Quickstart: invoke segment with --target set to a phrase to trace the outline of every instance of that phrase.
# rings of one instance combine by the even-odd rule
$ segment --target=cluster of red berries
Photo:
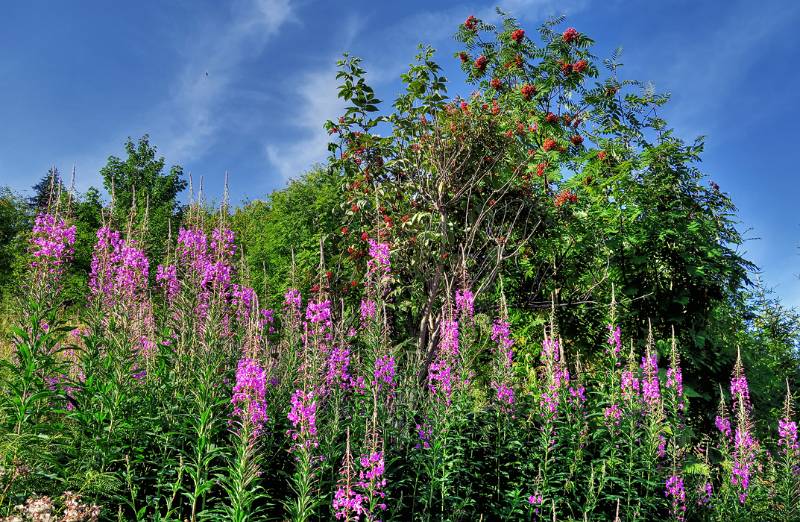
[[[548,138],[543,142],[542,149],[546,152],[554,149],[557,147],[557,143],[554,139],[550,138]]]
[[[538,164],[537,163],[537,168],[536,172],[538,177],[542,177],[544,174],[546,169],[548,168],[549,164],[548,162],[542,162]]]
[[[463,64],[469,61],[469,56],[467,53],[462,51],[462,52],[459,53],[459,58]]]
[[[573,27],[568,27],[562,35],[563,42],[570,43],[577,39],[580,33]]]
[[[465,20],[464,25],[465,29],[469,30],[470,31],[475,31],[477,27],[478,20],[475,16],[471,15]]]
[[[583,139],[582,135],[576,134],[572,136],[571,136],[570,140],[573,144],[577,146],[583,143]]]
[[[493,78],[490,82],[490,86],[494,89],[499,91],[502,87],[502,83],[499,79],[495,78]]]
[[[564,189],[556,195],[554,199],[554,203],[556,207],[562,207],[566,202],[573,203],[577,203],[577,195],[570,190]]]
[[[525,31],[521,29],[516,29],[518,30],[513,31],[511,35],[511,39],[515,42],[519,43],[524,37],[525,35]]]
[[[483,55],[481,55],[475,60],[474,65],[475,69],[476,69],[481,72],[485,70],[487,63],[487,58]]]
[[[559,63],[561,71],[563,74],[567,75],[571,73],[581,73],[585,71],[588,66],[588,62],[582,59],[572,63],[560,61]]]
[[[536,86],[529,84],[525,84],[521,87],[520,91],[522,95],[525,100],[530,100],[532,96],[536,93]]]
[[[599,151],[597,154],[597,156],[598,160],[602,161],[606,159],[607,155],[608,154],[604,151]]]

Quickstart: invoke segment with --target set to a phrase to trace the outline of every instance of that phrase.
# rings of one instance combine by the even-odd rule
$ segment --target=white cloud
[[[337,97],[338,87],[335,68],[329,67],[305,75],[301,82],[302,87],[299,91],[298,109],[291,117],[302,136],[299,140],[283,144],[270,143],[266,145],[266,154],[269,161],[278,171],[284,180],[301,174],[314,164],[326,159],[328,136],[323,127],[325,120],[334,120],[344,111],[345,103]]]
[[[239,77],[243,62],[249,57],[258,55],[284,24],[292,20],[293,12],[289,0],[248,0],[234,4],[231,20],[219,27],[208,28],[188,41],[190,49],[171,97],[160,111],[163,115],[161,124],[154,134],[160,132],[164,134],[162,152],[178,161],[185,161],[198,154],[213,141],[221,119],[220,110],[233,91],[232,85]]]
[[[326,157],[329,137],[322,125],[328,120],[335,120],[344,112],[345,102],[337,97],[339,82],[336,78],[336,57],[331,57],[322,68],[303,73],[299,80],[291,79],[292,83],[301,86],[296,95],[298,99],[293,101],[294,111],[290,112],[283,125],[291,124],[300,136],[297,140],[282,143],[270,142],[265,145],[266,158],[277,170],[281,177],[286,180],[302,174],[315,164],[323,161]],[[364,19],[357,16],[351,16],[345,21],[341,47],[337,52],[346,51],[363,27]]]

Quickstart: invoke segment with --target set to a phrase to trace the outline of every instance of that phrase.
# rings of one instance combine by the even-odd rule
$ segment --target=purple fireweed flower
[[[474,301],[475,297],[472,291],[467,289],[456,290],[455,301],[457,314],[463,317],[471,319],[474,315]]]
[[[346,389],[351,381],[351,377],[349,373],[350,355],[350,348],[337,346],[332,348],[328,356],[327,365],[326,382],[329,387],[337,385],[342,389]]]
[[[621,375],[621,381],[620,386],[623,397],[630,400],[639,395],[639,379],[629,370],[624,370]]]
[[[604,409],[604,417],[606,421],[614,425],[619,425],[622,414],[621,410],[617,404],[612,404],[612,405]]]
[[[445,359],[437,359],[430,364],[428,375],[428,385],[430,390],[436,398],[443,401],[449,406],[451,403],[453,388],[453,381],[452,368],[449,361]]]
[[[76,227],[67,225],[65,220],[57,216],[47,213],[36,215],[29,243],[29,251],[33,259],[30,264],[35,271],[43,276],[47,274],[55,278],[61,273],[63,266],[71,260],[74,254],[74,245],[76,238]]]
[[[710,481],[705,483],[698,485],[698,497],[697,504],[701,506],[705,506],[710,503],[713,495],[713,486]]]
[[[672,513],[675,520],[681,521],[685,520],[686,504],[686,497],[683,479],[677,475],[671,475],[666,481],[665,496],[669,499],[671,499]]]
[[[389,355],[385,355],[380,357],[375,361],[374,372],[373,371],[374,381],[381,391],[385,385],[389,390],[393,390],[395,386],[395,360],[393,356]]]
[[[539,515],[541,507],[544,502],[543,496],[539,492],[531,495],[527,498],[527,502],[533,509],[534,514]]]
[[[416,424],[416,432],[420,442],[414,447],[417,449],[422,449],[420,448],[429,449],[430,447],[430,443],[433,433],[432,428],[427,423],[423,424]]]
[[[233,284],[230,289],[231,304],[236,311],[237,318],[241,321],[246,321],[250,319],[253,312],[257,313],[257,305],[258,299],[254,289],[243,285]]]
[[[193,228],[187,229],[180,227],[178,237],[178,252],[181,257],[195,265],[195,268],[200,268],[196,263],[206,260],[208,251],[207,236],[202,230]]]
[[[678,400],[678,407],[681,412],[684,408],[683,395],[683,384],[681,368],[679,367],[673,368],[671,367],[667,369],[667,374],[666,387],[669,389],[674,389]]]
[[[491,339],[497,343],[499,348],[504,351],[507,362],[507,366],[511,365],[513,361],[513,348],[514,342],[511,337],[510,326],[509,322],[498,319],[493,323]]]
[[[553,338],[545,337],[542,342],[542,359],[546,362],[558,362],[560,355],[560,349],[559,340]]]
[[[643,374],[642,383],[642,398],[645,403],[652,408],[656,407],[660,399],[660,386],[658,378],[658,371],[657,358],[655,355],[643,356],[641,366]]]
[[[243,358],[239,360],[236,375],[236,382],[234,386],[231,402],[234,408],[233,414],[242,425],[247,424],[252,428],[249,436],[256,438],[261,432],[268,418],[265,396],[266,392],[266,373],[257,361],[249,358]]]
[[[735,401],[742,399],[745,405],[749,405],[749,389],[747,380],[744,374],[734,375],[731,380],[730,387],[730,391],[732,396],[732,400]]]
[[[143,250],[136,247],[134,242],[130,241],[126,241],[121,248],[119,263],[116,268],[115,279],[115,283],[118,290],[125,297],[131,297],[147,292],[149,269],[149,262]]]
[[[118,304],[127,305],[141,301],[147,297],[148,291],[149,262],[143,250],[137,247],[136,242],[123,240],[118,232],[111,230],[107,227],[103,227],[97,231],[97,241],[94,248],[89,284],[92,295],[102,299],[107,306]]]
[[[275,320],[274,311],[270,309],[262,309],[259,312],[258,326],[262,330],[266,329],[268,333],[274,333],[274,329],[273,325]]]
[[[659,437],[659,443],[657,449],[657,454],[659,458],[664,458],[666,455],[666,443],[667,443],[666,439],[663,435],[659,434],[658,439]]]
[[[730,420],[722,416],[717,415],[715,421],[715,425],[718,430],[727,438],[731,438],[731,425]]]
[[[332,504],[336,519],[360,520],[361,515],[367,513],[367,509],[364,506],[365,499],[363,495],[356,492],[353,488],[346,484],[342,484],[337,487]]]
[[[370,258],[367,262],[368,271],[368,275],[377,274],[384,276],[389,274],[391,266],[390,261],[390,248],[388,243],[383,243],[370,239],[369,242],[369,254]]]
[[[732,485],[737,486],[741,489],[739,496],[740,503],[744,504],[747,496],[747,489],[749,488],[752,470],[755,465],[755,455],[757,448],[757,443],[750,432],[746,428],[742,429],[737,428],[734,437],[733,466],[730,479]]]
[[[382,451],[377,451],[372,453],[361,455],[359,461],[361,468],[357,485],[364,491],[366,496],[373,502],[378,502],[377,507],[382,511],[386,510],[387,506],[383,501],[385,494],[384,490],[386,486],[387,481],[384,475],[385,471],[384,456]]]
[[[377,306],[374,300],[368,299],[363,299],[360,304],[360,313],[362,325],[366,324],[376,316]]]
[[[609,354],[616,360],[620,354],[622,346],[621,339],[621,330],[618,325],[615,329],[614,325],[609,324],[608,327],[610,334],[607,340],[609,347]]]
[[[585,389],[584,385],[579,385],[575,387],[569,386],[568,390],[570,397],[570,402],[572,402],[579,406],[580,406],[586,402]]]
[[[443,356],[448,357],[452,356],[453,357],[459,355],[459,328],[458,321],[454,320],[444,320],[441,324],[441,337],[439,347],[439,353]]]
[[[785,451],[795,450],[799,449],[798,442],[797,423],[786,418],[778,420],[778,426],[779,436],[778,447],[784,447]]]
[[[512,410],[515,399],[514,389],[505,383],[499,383],[493,382],[492,385],[496,391],[496,399],[500,405],[501,411],[508,412]]]
[[[320,325],[323,329],[331,326],[331,304],[329,300],[323,300],[325,301],[318,302],[310,301],[307,306],[306,313],[306,319],[311,323]]]
[[[236,249],[234,241],[235,241],[235,236],[232,230],[217,228],[212,231],[211,251],[220,259],[229,259],[233,257]]]
[[[314,393],[298,389],[292,394],[291,401],[291,408],[287,416],[293,427],[286,432],[293,440],[297,442],[297,446],[307,449],[318,446],[316,422],[316,412],[317,406]]]
[[[299,291],[293,288],[289,288],[286,292],[284,296],[284,302],[287,307],[298,310],[301,308],[302,303],[302,299],[301,295]]]
[[[172,301],[176,297],[180,290],[180,283],[177,276],[177,267],[174,265],[162,265],[158,264],[156,272],[156,281],[162,288],[165,292],[168,301]]]

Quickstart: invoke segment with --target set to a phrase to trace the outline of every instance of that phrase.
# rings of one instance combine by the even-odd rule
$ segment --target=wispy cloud
[[[294,129],[300,136],[297,140],[283,143],[272,142],[266,145],[266,154],[269,161],[277,170],[283,179],[295,177],[307,171],[310,167],[324,159],[327,151],[328,136],[322,127],[325,120],[338,118],[344,108],[344,102],[337,97],[338,83],[335,77],[336,71],[332,66],[305,74],[301,81],[301,86],[296,103],[297,109],[291,116],[291,121],[295,122]]]
[[[343,113],[345,102],[338,98],[338,85],[335,63],[338,56],[332,55],[322,67],[301,73],[298,78],[289,78],[290,84],[302,86],[296,92],[292,101],[293,110],[288,112],[283,123],[298,137],[293,140],[273,140],[265,145],[266,158],[284,180],[301,175],[314,165],[324,160],[327,154],[327,145],[329,137],[323,127],[325,121],[334,120]],[[364,19],[359,16],[351,16],[344,23],[343,35],[336,53],[346,51],[364,27]]]
[[[234,91],[230,88],[240,75],[243,62],[249,58],[258,55],[286,23],[292,20],[293,12],[289,0],[247,0],[233,4],[230,20],[218,27],[207,29],[201,34],[193,36],[188,43],[190,49],[170,98],[159,110],[165,115],[162,121],[164,140],[162,150],[177,161],[186,161],[213,142],[218,130],[227,97]]]

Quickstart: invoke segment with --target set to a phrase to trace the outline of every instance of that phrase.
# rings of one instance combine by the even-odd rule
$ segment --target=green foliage
[[[324,241],[328,251],[334,252],[332,239],[339,231],[341,220],[339,182],[320,167],[289,183],[285,189],[275,191],[265,200],[253,201],[235,210],[231,217],[231,226],[239,239],[250,284],[259,291],[269,306],[279,307],[287,287],[308,288],[315,282],[320,259],[320,244]],[[329,266],[336,266],[336,260],[328,259]],[[289,277],[275,277],[274,274],[285,274]]]
[[[157,150],[150,142],[149,136],[145,135],[136,142],[129,138],[125,144],[126,158],[122,159],[115,156],[110,156],[106,165],[100,171],[106,191],[113,196],[113,218],[120,228],[146,231],[143,238],[148,254],[159,263],[166,251],[165,239],[168,235],[172,221],[178,223],[181,208],[176,197],[186,188],[187,183],[183,178],[183,169],[177,165],[172,166],[167,174],[163,172],[165,164],[163,157],[156,158]]]

